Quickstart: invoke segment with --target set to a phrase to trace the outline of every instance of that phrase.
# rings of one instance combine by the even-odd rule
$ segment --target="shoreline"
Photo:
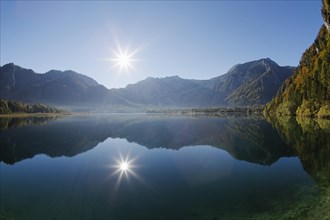
[[[18,118],[35,117],[51,117],[68,116],[75,115],[75,113],[71,113],[72,112],[68,113],[16,113],[4,114],[0,114],[0,118]]]

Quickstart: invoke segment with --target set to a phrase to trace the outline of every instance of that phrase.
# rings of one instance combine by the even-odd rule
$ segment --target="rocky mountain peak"
[[[325,25],[330,33],[330,0],[322,0],[323,4],[322,11],[322,15],[324,19],[325,23]]]

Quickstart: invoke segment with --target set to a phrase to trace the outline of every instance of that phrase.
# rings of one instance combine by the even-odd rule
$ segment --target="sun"
[[[118,68],[120,73],[124,71],[128,74],[129,70],[134,69],[134,65],[132,64],[137,60],[133,58],[135,57],[134,56],[136,52],[137,51],[129,51],[129,49],[127,47],[125,50],[120,47],[118,47],[117,51],[115,51],[113,52],[114,56],[114,58],[109,60],[112,61],[114,63],[113,68]]]
[[[130,60],[129,56],[128,56],[124,54],[118,57],[118,61],[121,66],[125,66],[124,67],[129,65],[130,64]]]
[[[133,67],[132,62],[135,60],[132,57],[133,54],[130,54],[125,51],[125,52],[120,51],[120,52],[115,54],[116,56],[117,57],[112,60],[115,62],[115,67],[119,67],[119,69],[120,71],[125,70],[126,72],[131,68]]]

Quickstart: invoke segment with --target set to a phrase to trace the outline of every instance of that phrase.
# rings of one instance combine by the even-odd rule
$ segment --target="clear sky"
[[[149,76],[158,77],[177,75],[183,78],[198,79],[208,79],[226,73],[229,68],[236,64],[267,57],[271,58],[280,65],[298,66],[301,55],[313,42],[323,22],[320,11],[321,7],[321,0],[309,1],[140,1],[16,1],[1,1],[1,65],[11,62],[23,67],[32,69],[40,74],[52,69],[63,70],[72,70],[89,76],[109,88],[125,87],[127,84],[134,83]],[[118,46],[129,52],[134,52],[132,66],[128,71],[114,67]]]

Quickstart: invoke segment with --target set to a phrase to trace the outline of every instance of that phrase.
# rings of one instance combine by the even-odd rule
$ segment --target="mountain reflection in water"
[[[295,150],[286,146],[279,137],[276,131],[270,124],[263,120],[252,118],[221,118],[187,117],[145,116],[141,115],[129,116],[125,115],[117,116],[112,115],[109,117],[84,117],[64,118],[34,127],[33,123],[28,126],[2,129],[0,136],[1,138],[1,160],[7,163],[11,164],[24,159],[33,157],[39,154],[45,154],[52,157],[63,156],[73,156],[91,149],[108,138],[122,138],[137,143],[150,149],[155,148],[178,149],[187,146],[207,145],[225,150],[231,154],[234,158],[264,165],[270,165],[282,157],[296,155]],[[20,124],[28,124],[23,122]]]

